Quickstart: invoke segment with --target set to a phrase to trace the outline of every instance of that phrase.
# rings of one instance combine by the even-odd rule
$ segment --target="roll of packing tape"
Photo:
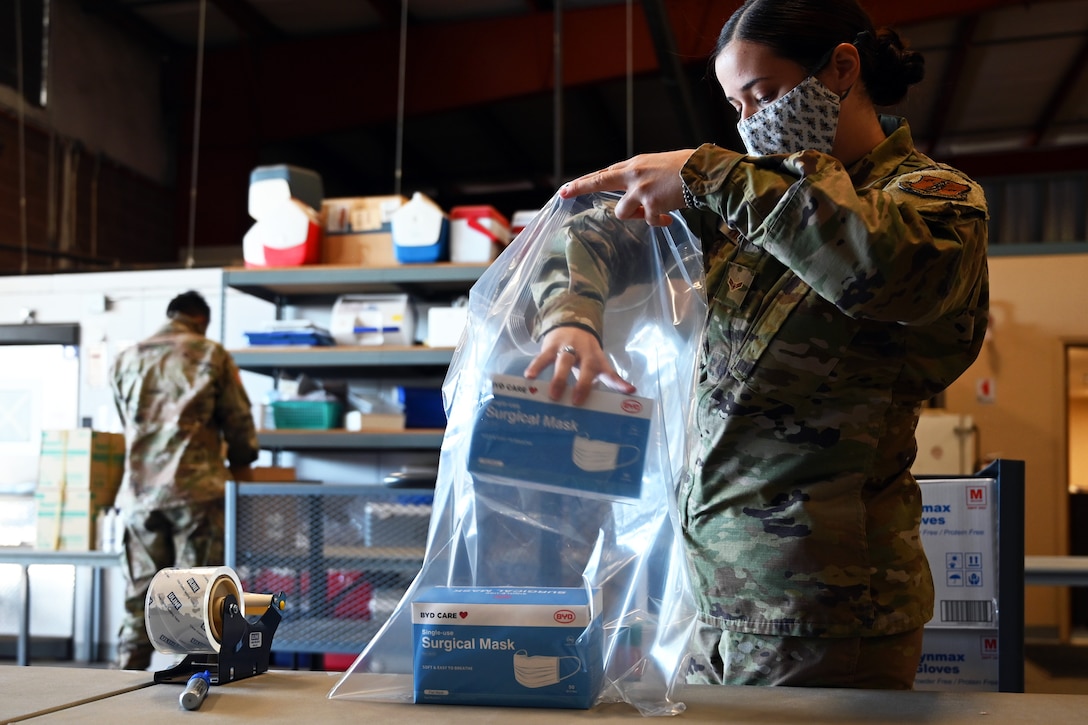
[[[151,581],[145,605],[145,624],[149,638],[157,651],[168,654],[218,653],[221,645],[222,631],[222,600],[230,593],[238,602],[241,616],[245,616],[245,600],[237,574],[230,567],[200,567],[196,568],[170,568],[159,571]]]

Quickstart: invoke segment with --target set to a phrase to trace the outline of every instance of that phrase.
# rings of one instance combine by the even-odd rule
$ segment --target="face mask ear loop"
[[[814,76],[825,68],[831,60],[834,51],[838,44],[836,44],[823,55],[817,63],[812,66],[808,71],[808,76]]]
[[[851,44],[860,51],[859,44],[872,35],[871,31],[865,30],[861,30],[855,37]],[[853,84],[846,89],[840,97],[840,103],[848,97],[853,88]],[[829,54],[826,62],[830,62],[830,52]]]

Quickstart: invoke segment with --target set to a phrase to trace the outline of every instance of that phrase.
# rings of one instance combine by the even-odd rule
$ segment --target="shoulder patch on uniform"
[[[931,173],[923,172],[908,175],[899,179],[897,184],[900,189],[920,196],[934,198],[954,200],[962,200],[967,198],[972,188],[969,184]]]

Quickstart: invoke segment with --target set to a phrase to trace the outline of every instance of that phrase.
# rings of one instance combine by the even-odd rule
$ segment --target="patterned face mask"
[[[771,104],[738,123],[737,128],[750,156],[760,156],[774,154],[793,153],[807,149],[830,153],[836,134],[841,98],[813,76],[808,76],[793,89]]]

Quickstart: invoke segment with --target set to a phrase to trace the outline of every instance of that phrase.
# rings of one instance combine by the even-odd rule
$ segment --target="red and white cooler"
[[[271,206],[262,212],[262,216],[245,234],[243,242],[243,256],[247,267],[274,267],[297,266],[317,263],[320,258],[320,248],[322,233],[319,217],[314,209],[295,199],[288,199]]]
[[[453,207],[450,212],[450,258],[451,262],[470,263],[488,263],[494,260],[511,239],[510,222],[492,206],[484,205]]]

